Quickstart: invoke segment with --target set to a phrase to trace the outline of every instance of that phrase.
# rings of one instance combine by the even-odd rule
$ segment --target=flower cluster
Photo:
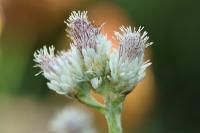
[[[76,96],[80,92],[92,89],[98,92],[102,93],[107,92],[111,92],[121,94],[125,94],[133,89],[136,84],[144,78],[146,68],[152,63],[143,60],[144,52],[145,48],[152,44],[147,42],[148,40],[147,32],[142,32],[143,28],[135,29],[135,27],[132,31],[131,27],[126,27],[122,26],[119,31],[120,32],[115,32],[115,37],[119,43],[119,47],[116,49],[112,48],[112,44],[102,32],[101,34],[101,27],[103,26],[98,27],[96,26],[88,20],[87,13],[86,11],[83,12],[79,11],[77,12],[73,11],[70,16],[65,22],[67,26],[66,32],[67,30],[68,36],[72,39],[71,47],[68,51],[64,51],[55,53],[53,46],[46,48],[46,46],[39,50],[34,53],[36,67],[40,67],[45,78],[46,78],[50,81],[47,84],[49,88],[55,91],[60,94],[66,95],[72,97]],[[83,87],[85,86],[91,86],[89,87]]]

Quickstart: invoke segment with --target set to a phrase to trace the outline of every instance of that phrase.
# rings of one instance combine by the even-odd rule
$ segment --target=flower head
[[[120,29],[120,32],[115,32],[116,39],[118,40],[120,45],[118,49],[113,52],[110,59],[110,67],[111,73],[110,80],[116,85],[119,90],[124,89],[121,91],[130,91],[132,88],[134,86],[141,80],[144,78],[145,73],[145,69],[150,65],[149,61],[143,62],[144,51],[146,47],[147,47],[153,43],[147,43],[149,37],[147,36],[147,32],[145,31],[141,34],[143,28],[140,27],[138,30],[133,29],[135,30],[132,31],[131,27],[126,27],[122,26]]]
[[[69,106],[70,107],[66,107],[56,114],[54,118],[51,120],[50,124],[50,128],[53,132],[58,133],[96,133],[95,128],[94,130],[92,122],[93,124],[92,116],[87,112],[77,107]]]
[[[37,50],[34,54],[35,59],[34,60],[37,64],[34,66],[42,68],[40,73],[43,73],[44,77],[46,77],[49,81],[47,84],[49,88],[55,91],[60,94],[71,96],[75,95],[77,92],[78,84],[83,81],[85,80],[85,79],[82,68],[82,61],[80,57],[80,53],[78,52],[76,48],[72,47],[70,51],[63,51],[59,53],[56,56],[54,53],[54,49],[55,49],[52,45],[48,50],[46,46],[44,46],[43,49]]]
[[[66,31],[67,31],[68,35],[72,40],[74,42],[71,44],[78,48],[83,57],[87,71],[87,73],[93,75],[97,76],[101,76],[105,73],[107,72],[108,64],[108,55],[112,44],[111,43],[107,38],[107,37],[100,32],[101,31],[101,27],[96,26],[88,20],[87,13],[86,11],[82,12],[78,11],[78,12],[73,11],[68,19],[66,23],[68,27]]]

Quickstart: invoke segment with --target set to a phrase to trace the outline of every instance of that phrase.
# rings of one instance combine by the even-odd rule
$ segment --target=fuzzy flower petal
[[[112,44],[111,43],[105,36],[101,35],[100,34],[97,38],[97,42],[98,44],[96,48],[96,50],[91,48],[87,48],[82,50],[83,58],[84,58],[84,62],[86,66],[88,73],[92,74],[99,77],[100,76],[105,75],[109,70],[108,59],[109,61],[109,52],[111,48]]]
[[[73,11],[70,16],[65,23],[67,24],[68,28],[66,30],[68,34],[69,37],[73,40],[73,44],[81,51],[81,49],[86,48],[91,48],[96,49],[96,39],[97,37],[100,33],[100,28],[99,28],[95,26],[88,20],[87,13],[86,11],[81,12],[81,11],[76,12],[74,11]]]

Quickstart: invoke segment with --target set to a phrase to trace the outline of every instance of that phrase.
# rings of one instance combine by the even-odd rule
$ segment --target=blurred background
[[[65,30],[66,26],[63,21],[66,20],[72,10],[85,10],[89,11],[89,18],[99,25],[104,22],[103,32],[108,34],[114,45],[117,46],[116,41],[112,39],[113,31],[118,29],[121,25],[144,26],[149,33],[150,39],[154,44],[146,52],[146,57],[151,58],[153,65],[148,69],[146,77],[127,98],[123,113],[123,121],[124,133],[200,133],[200,90],[199,86],[200,76],[200,60],[199,62],[200,44],[198,39],[200,36],[200,1],[196,0],[100,0],[18,0],[0,0],[0,133],[49,133],[48,126],[49,121],[56,111],[72,101],[48,89],[46,85],[46,81],[41,75],[36,77],[34,75],[39,71],[33,67],[33,52],[44,45],[53,45],[58,49],[67,49],[69,45],[69,40],[66,36]],[[96,128],[100,129],[98,133],[106,133],[106,124],[103,116],[94,110],[90,110],[94,113],[96,120]]]

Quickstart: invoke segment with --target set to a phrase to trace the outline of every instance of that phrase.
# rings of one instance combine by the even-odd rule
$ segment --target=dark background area
[[[117,1],[127,12],[132,20],[137,20],[140,25],[145,25],[148,30],[151,33],[151,37],[155,44],[152,46],[153,54],[153,67],[156,80],[158,97],[157,98],[157,104],[155,114],[155,121],[153,123],[155,129],[151,132],[166,133],[196,133],[200,132],[200,108],[199,104],[200,100],[200,91],[199,87],[200,75],[200,63],[199,58],[200,48],[200,44],[198,39],[200,35],[200,7],[199,9],[200,2],[192,0],[151,0],[147,1],[143,0],[133,1]]]

